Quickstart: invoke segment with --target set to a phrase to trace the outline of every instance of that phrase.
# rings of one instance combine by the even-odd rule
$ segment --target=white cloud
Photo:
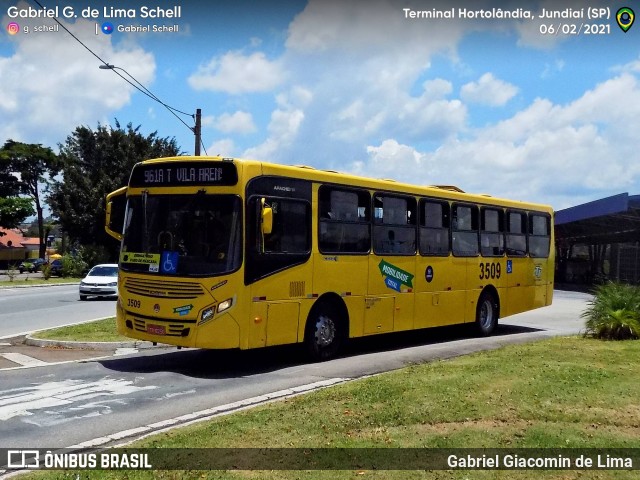
[[[304,108],[313,100],[313,93],[304,87],[294,86],[289,91],[278,94],[276,98],[277,109],[272,112],[270,122],[268,126],[268,137],[260,145],[247,149],[242,155],[247,158],[254,158],[276,162],[287,163],[287,159],[291,158],[290,148],[295,142],[299,142],[298,135],[305,118]]]
[[[97,117],[101,117],[128,104],[135,89],[113,72],[98,69],[100,62],[60,27],[59,33],[39,34],[18,34],[7,39],[14,44],[15,53],[7,57],[0,57],[0,114],[0,138],[52,145],[61,142],[80,124],[94,125]],[[100,57],[126,70],[143,84],[148,85],[152,82],[155,72],[155,63],[153,55],[136,46],[114,47],[110,35],[94,35],[94,22],[78,19],[73,24],[65,23],[66,27]],[[53,19],[19,19],[20,26],[56,25]],[[20,1],[17,8],[28,8],[28,4]],[[2,26],[13,20],[5,16],[2,21]],[[56,41],[51,41],[52,35],[56,35]]]
[[[518,88],[511,84],[496,78],[490,73],[484,73],[477,82],[471,82],[462,86],[461,91],[461,97],[464,101],[492,106],[503,106],[518,93]]]
[[[434,53],[454,57],[456,44],[468,31],[468,25],[458,22],[437,21],[429,22],[406,19],[404,13],[405,3],[389,0],[356,1],[310,0],[304,10],[290,23],[283,60],[292,77],[312,93],[312,101],[304,108],[305,122],[299,133],[296,150],[300,155],[321,161],[348,154],[358,148],[390,138],[406,141],[414,139],[441,141],[464,126],[468,112],[459,99],[449,97],[453,89],[451,82],[438,78],[425,81]],[[416,1],[415,8],[423,8]]]
[[[614,71],[621,72],[636,73],[640,73],[640,58],[638,58],[624,65],[614,67],[612,70]]]
[[[436,150],[422,152],[409,145],[403,145],[393,139],[387,139],[378,146],[368,146],[366,159],[351,163],[347,170],[375,177],[393,177],[398,180],[416,184],[456,184],[467,191],[488,193],[509,198],[550,203],[557,209],[636,188],[640,180],[640,154],[635,144],[635,133],[640,127],[640,84],[636,78],[626,73],[600,84],[574,101],[565,105],[556,105],[547,100],[539,99],[509,119],[475,131],[467,138],[450,138]],[[624,104],[624,110],[610,107]]]
[[[336,51],[347,57],[352,55],[385,56],[392,52],[398,53],[402,52],[402,56],[418,56],[424,59],[419,65],[424,65],[425,53],[450,48],[463,33],[468,25],[464,25],[460,22],[411,20],[406,18],[403,9],[407,7],[423,8],[423,2],[399,2],[391,0],[357,0],[346,2],[339,0],[310,0],[303,12],[299,14],[289,26],[289,34],[286,44],[287,48],[303,54],[313,54]]]
[[[281,84],[284,78],[284,74],[279,61],[269,61],[264,53],[256,52],[247,56],[239,52],[229,52],[219,57],[213,57],[208,64],[199,67],[197,71],[188,78],[189,85],[196,90],[208,90],[236,94],[258,92],[267,92],[273,90]]]
[[[288,150],[296,138],[299,129],[304,119],[304,112],[300,109],[292,108],[287,110],[279,109],[275,110],[271,116],[271,120],[268,127],[269,137],[261,144],[255,147],[247,149],[242,156],[248,158],[253,158],[276,162],[281,162],[283,158],[287,158]]]
[[[228,138],[224,138],[226,139],[221,139],[214,142],[206,149],[208,154],[213,156],[232,157],[236,155],[237,150],[233,140]]]
[[[224,113],[210,121],[211,125],[216,129],[224,133],[237,133],[242,134],[251,133],[256,131],[256,127],[253,121],[253,117],[250,113],[242,111],[237,111],[232,114],[228,113]]]
[[[399,144],[396,140],[388,139],[381,143],[379,147],[367,146],[367,153],[370,159],[366,168],[373,168],[377,175],[381,177],[394,177],[399,171],[414,172],[421,167],[424,157],[413,148],[409,146]],[[355,166],[358,173],[366,175],[365,165],[358,161]]]

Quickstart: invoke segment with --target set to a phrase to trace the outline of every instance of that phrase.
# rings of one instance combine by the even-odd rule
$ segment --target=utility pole
[[[178,113],[194,118],[192,114],[179,110],[166,104],[150,91],[134,77],[130,74],[125,69],[103,62],[103,64],[98,67],[104,70],[112,70],[125,81],[150,98],[164,106],[168,110],[195,135],[195,141],[194,156],[201,156],[201,109],[196,109],[195,122],[195,126],[192,127],[183,121],[177,114]],[[124,72],[134,83],[129,80],[120,74],[118,70]]]
[[[201,156],[201,148],[200,150],[201,142],[201,110],[199,107],[196,111],[195,124],[194,130],[195,138],[195,143],[194,156]]]

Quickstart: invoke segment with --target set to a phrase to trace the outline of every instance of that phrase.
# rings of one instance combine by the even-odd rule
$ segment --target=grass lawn
[[[312,448],[329,447],[370,448],[640,448],[640,383],[637,378],[640,361],[640,341],[608,342],[578,337],[563,337],[530,344],[506,346],[502,349],[419,365],[345,384],[174,430],[138,441],[131,447],[172,448],[246,448],[253,447]],[[638,471],[558,470],[537,471],[445,470],[427,472],[418,470],[378,471],[353,469],[340,471],[168,471],[143,472],[131,471],[57,472],[32,474],[29,478],[63,479],[82,478],[132,479],[246,478],[313,479],[347,478],[404,479],[430,478],[443,479],[509,479],[516,478],[583,479],[638,478]]]
[[[133,339],[117,334],[115,317],[111,317],[106,319],[70,326],[40,331],[32,335],[34,338],[54,340],[96,342],[110,342],[133,341]]]

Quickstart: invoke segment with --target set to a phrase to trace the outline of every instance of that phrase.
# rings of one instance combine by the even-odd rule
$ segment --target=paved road
[[[21,288],[0,288],[0,339],[33,331],[86,321],[90,319],[102,318],[115,315],[115,301],[111,299],[92,299],[83,302],[79,301],[78,285],[70,285]]]
[[[327,362],[315,364],[304,363],[298,349],[287,347],[244,352],[162,349],[77,363],[68,363],[0,372],[0,447],[55,448],[79,445],[108,445],[171,425],[263,402],[269,398],[278,398],[302,390],[399,368],[405,365],[495,348],[511,343],[522,343],[550,336],[577,333],[583,327],[579,316],[590,296],[577,293],[557,292],[553,306],[508,318],[501,323],[497,335],[486,338],[469,338],[452,328],[373,337],[354,341],[343,357]]]

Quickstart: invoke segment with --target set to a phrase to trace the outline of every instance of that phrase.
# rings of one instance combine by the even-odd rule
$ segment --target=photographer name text
[[[100,9],[89,6],[85,7],[78,11],[73,6],[60,6],[40,8],[31,7],[23,8],[12,6],[7,9],[7,14],[9,18],[20,18],[24,19],[31,18],[78,18],[95,19],[99,18],[110,19],[146,19],[181,18],[181,6],[175,6],[168,8],[141,6],[137,8],[118,8],[111,6]]]

